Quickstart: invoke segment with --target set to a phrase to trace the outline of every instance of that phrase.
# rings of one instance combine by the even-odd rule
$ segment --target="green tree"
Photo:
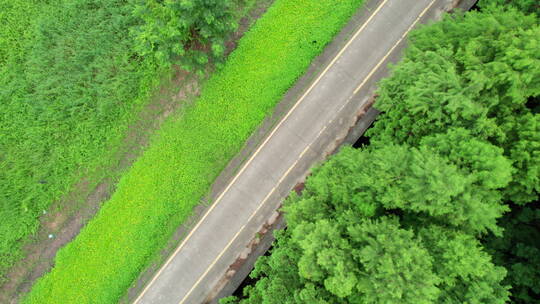
[[[392,77],[383,81],[376,106],[385,111],[371,132],[373,144],[383,146],[389,142],[429,147],[448,159],[475,180],[478,187],[474,194],[478,200],[484,201],[483,197],[500,196],[498,188],[504,187],[503,200],[512,201],[512,209],[529,208],[518,206],[537,199],[540,188],[540,117],[538,109],[540,59],[538,50],[540,35],[537,16],[526,16],[515,9],[482,5],[482,11],[448,17],[440,23],[415,31],[412,35],[412,45],[407,51],[404,61],[395,67]],[[523,234],[536,235],[538,226],[527,226],[514,218],[517,211],[513,210],[499,221],[505,235],[485,235],[489,239],[485,244],[496,258],[497,264],[506,267],[510,273],[504,283],[512,285],[513,300],[523,304],[538,298],[538,290],[533,286],[538,277],[538,268],[534,256],[538,247],[535,241]],[[505,157],[512,162],[513,171],[508,169],[508,163],[501,156]]]
[[[477,5],[481,8],[487,7],[491,5],[508,6],[517,8],[526,13],[534,13],[538,16],[540,12],[540,3],[536,0],[480,0]]]
[[[501,202],[501,195],[496,191],[490,191],[477,179],[483,175],[492,175],[495,181],[491,187],[502,187],[506,185],[511,168],[509,162],[501,155],[502,151],[494,147],[492,155],[485,154],[486,168],[472,175],[470,170],[461,170],[427,145],[418,149],[401,146],[386,146],[378,149],[368,150],[358,153],[352,153],[348,147],[322,167],[314,170],[313,176],[307,180],[306,194],[294,204],[304,206],[299,213],[290,210],[287,219],[288,223],[293,225],[305,218],[319,219],[336,210],[344,214],[353,211],[352,217],[379,215],[382,209],[399,209],[404,216],[410,215],[416,220],[423,217],[427,220],[443,221],[472,233],[480,233],[490,231],[499,232],[496,221],[507,209]]]
[[[432,267],[435,262],[428,249],[424,247],[420,239],[416,238],[414,232],[401,228],[397,219],[383,217],[376,221],[366,220],[349,228],[349,233],[355,245],[358,250],[354,251],[355,257],[361,264],[361,275],[358,281],[357,287],[360,294],[357,303],[431,303],[439,297],[440,290],[437,286],[441,280]]]
[[[240,303],[503,303],[508,297],[508,288],[500,283],[506,274],[504,268],[495,266],[473,235],[486,229],[499,230],[491,225],[504,209],[498,199],[483,206],[472,193],[478,190],[474,180],[429,147],[415,148],[390,146],[362,151],[346,148],[312,173],[302,196],[292,195],[285,207],[288,229],[277,236],[278,241],[270,256],[260,259],[252,276],[260,279],[254,286],[245,290],[246,296]],[[493,219],[481,220],[479,224],[469,222],[467,214],[474,218],[497,216]],[[499,150],[495,157],[500,157],[503,152]]]
[[[446,133],[435,134],[422,138],[419,146],[428,147],[447,159],[464,173],[473,178],[480,188],[486,190],[494,190],[504,188],[512,179],[512,174],[514,171],[512,164],[503,154],[504,150],[484,140],[472,136],[469,131],[463,128],[449,128]],[[500,195],[492,191],[491,195]]]
[[[222,59],[225,49],[224,44],[228,34],[235,30],[237,26],[233,17],[233,0],[149,0],[145,1],[135,0],[138,4],[134,10],[133,14],[142,21],[140,25],[134,28],[133,32],[137,41],[137,50],[141,56],[151,56],[160,64],[178,64],[186,70],[201,69],[211,60],[217,60]]]
[[[428,248],[433,259],[434,272],[441,278],[442,282],[438,284],[440,295],[436,303],[506,303],[509,297],[508,286],[502,283],[507,271],[502,267],[494,265],[491,257],[484,249],[480,242],[472,236],[463,232],[434,225],[420,228],[418,234],[426,248]]]
[[[383,111],[385,115],[380,115],[373,129],[369,131],[372,141],[383,145],[390,142],[418,146],[423,137],[436,133],[444,133],[450,127],[460,127],[468,130],[472,136],[489,142],[504,149],[504,155],[512,160],[516,169],[512,181],[505,191],[505,198],[518,203],[524,203],[535,200],[540,189],[539,171],[540,157],[537,146],[540,139],[538,116],[526,103],[530,98],[540,95],[540,31],[537,18],[533,15],[527,16],[516,10],[491,7],[481,12],[472,12],[462,15],[448,16],[440,22],[411,33],[411,43],[402,62],[394,68],[392,76],[381,82],[376,107]]]

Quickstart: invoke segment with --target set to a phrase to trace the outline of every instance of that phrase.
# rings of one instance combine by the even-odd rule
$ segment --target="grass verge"
[[[312,60],[342,27],[361,4],[362,0],[321,1],[317,0],[277,0],[268,11],[242,39],[221,70],[217,71],[205,85],[200,98],[176,117],[168,121],[143,155],[120,181],[116,192],[75,240],[59,251],[54,269],[38,281],[24,303],[55,303],[60,299],[65,303],[112,303],[118,301],[135,278],[148,264],[157,251],[164,245],[177,226],[186,218],[230,159],[239,151],[247,138],[307,68]]]
[[[163,73],[157,66],[148,64],[135,55],[129,29],[138,21],[131,16],[132,6],[125,0],[31,0],[11,0],[0,3],[0,134],[0,259],[0,284],[4,279],[6,271],[24,255],[21,248],[39,228],[39,219],[52,203],[59,200],[81,179],[90,178],[94,181],[106,177],[110,172],[95,173],[96,168],[112,166],[116,152],[126,133],[129,124],[148,101],[151,91],[155,88]]]
[[[28,247],[40,243],[40,235],[57,234],[61,224],[53,214],[61,213],[68,218],[88,203],[86,195],[105,180],[117,181],[124,166],[123,155],[137,156],[133,150],[143,150],[144,143],[132,150],[127,144],[135,134],[144,132],[138,122],[143,115],[148,116],[148,107],[174,74],[170,69],[138,56],[135,51],[136,42],[130,30],[142,22],[132,14],[137,0],[8,0],[0,2],[0,109],[0,288],[12,285],[18,263],[32,255]],[[256,0],[233,0],[234,19],[241,19]],[[167,101],[177,106],[182,99]],[[0,290],[0,302],[6,293]]]

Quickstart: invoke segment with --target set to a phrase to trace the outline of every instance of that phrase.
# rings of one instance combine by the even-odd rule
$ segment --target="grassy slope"
[[[39,226],[38,218],[49,205],[68,191],[74,182],[85,176],[94,168],[107,164],[125,133],[126,128],[132,116],[148,98],[148,93],[157,79],[157,68],[145,65],[133,55],[133,42],[128,33],[129,27],[135,22],[131,16],[131,6],[122,0],[8,0],[0,4],[0,134],[0,249],[0,283],[5,272],[21,255],[20,246]]]
[[[117,301],[138,274],[164,244],[178,225],[186,218],[218,174],[241,147],[250,134],[306,69],[312,60],[342,27],[359,6],[362,0],[323,1],[318,0],[278,0],[240,42],[236,51],[232,53],[224,67],[208,81],[199,100],[179,117],[168,122],[151,146],[120,182],[117,191],[75,240],[58,252],[55,269],[40,279],[26,299],[26,303],[55,303],[59,298],[64,303],[112,303]]]

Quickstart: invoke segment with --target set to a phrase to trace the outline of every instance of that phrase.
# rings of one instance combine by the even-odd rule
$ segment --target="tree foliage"
[[[512,206],[512,211],[500,220],[497,237],[488,235],[484,245],[496,258],[496,264],[506,267],[509,273],[505,283],[512,285],[513,300],[517,303],[528,303],[538,299],[538,290],[532,282],[538,278],[538,267],[534,257],[538,243],[523,235],[537,235],[538,226],[524,225],[525,219],[517,220],[515,214],[531,208],[518,206],[537,200],[540,189],[540,115],[538,110],[540,91],[540,32],[537,15],[523,15],[511,5],[530,13],[538,9],[538,2],[516,1],[503,1],[508,7],[496,7],[494,1],[484,1],[479,4],[483,11],[448,17],[441,22],[414,32],[411,37],[412,42],[402,62],[396,66],[391,77],[382,82],[376,106],[385,111],[370,132],[374,145],[383,145],[388,142],[405,143],[415,146],[428,146],[449,158],[456,165],[467,170],[480,184],[475,196],[481,200],[485,197],[497,196],[498,188],[505,184],[501,197]],[[513,169],[509,170],[501,155],[511,161]],[[492,168],[485,173],[483,168]]]
[[[277,243],[270,256],[260,259],[252,276],[261,278],[256,285],[246,290],[246,298],[241,303],[464,303],[506,303],[509,288],[501,283],[506,272],[502,267],[495,266],[474,235],[484,229],[462,221],[466,214],[459,215],[463,207],[472,214],[478,212],[488,217],[495,213],[500,218],[501,203],[497,200],[475,212],[476,197],[463,194],[469,188],[461,186],[471,182],[453,165],[430,149],[418,149],[392,145],[373,150],[362,150],[345,149],[314,172],[307,181],[303,196],[292,196],[285,207],[288,230],[279,234]],[[454,202],[458,196],[461,202]]]
[[[134,15],[142,20],[142,24],[133,29],[136,41],[136,49],[141,56],[150,56],[161,64],[180,64],[185,70],[199,69],[205,66],[209,60],[218,60],[223,59],[225,48],[224,44],[226,37],[237,27],[233,15],[234,4],[232,0],[148,0],[139,2],[134,11]]]
[[[414,32],[411,37],[412,43],[403,61],[395,67],[392,76],[382,82],[377,107],[385,111],[370,134],[375,145],[383,145],[387,142],[406,143],[415,146],[428,146],[449,158],[453,163],[466,170],[480,184],[476,194],[478,199],[499,195],[497,189],[506,184],[502,196],[514,209],[529,208],[517,206],[537,199],[540,188],[540,117],[538,109],[540,58],[540,33],[537,16],[524,14],[511,7],[497,7],[484,1],[479,4],[483,11],[448,17],[441,22]],[[519,303],[529,303],[533,299],[538,299],[538,292],[531,283],[538,275],[533,248],[539,248],[532,239],[522,237],[520,230],[513,227],[508,223],[523,227],[513,216],[517,211],[513,211],[500,220],[504,235],[490,236],[484,246],[495,255],[497,264],[507,267],[509,275],[504,283],[512,285],[513,299]],[[503,1],[531,13],[538,4],[525,1]],[[509,170],[501,155],[511,161],[513,169]],[[519,242],[519,250],[510,249]],[[524,229],[532,235],[536,234],[531,230]],[[483,168],[492,168],[485,173]]]
[[[504,7],[505,6],[509,6],[514,7],[526,13],[534,13],[539,17],[540,9],[540,3],[536,0],[480,0],[477,5],[481,8],[485,8],[491,6],[491,5]]]
[[[345,213],[350,209],[355,210],[356,215],[370,216],[376,214],[381,206],[367,203],[357,204],[357,202],[378,202],[386,209],[400,209],[405,216],[409,214],[415,218],[423,217],[438,221],[443,221],[456,227],[474,233],[480,233],[488,231],[499,232],[496,221],[507,208],[501,204],[501,197],[498,192],[485,189],[476,176],[466,170],[462,170],[432,149],[423,145],[420,149],[397,146],[387,146],[383,149],[365,152],[361,155],[345,155],[343,160],[321,168],[326,174],[312,176],[307,184],[313,184],[312,191],[318,195],[307,200],[322,199],[317,204],[312,204],[310,217],[317,218],[321,212],[314,207],[319,206],[324,210],[332,210],[336,208]],[[506,186],[510,172],[500,172],[501,168],[510,170],[510,162],[501,156],[501,150],[494,149],[493,157],[485,156],[485,163],[501,161],[501,167],[486,168],[477,174],[503,175],[503,179],[498,181],[498,187]],[[292,212],[288,216],[288,222],[296,223],[296,213]],[[331,175],[334,179],[335,183],[329,183],[325,180]],[[330,207],[325,205],[326,198],[334,204]],[[297,203],[303,205],[304,199]],[[340,161],[343,156],[336,156]]]
[[[524,203],[536,199],[540,186],[540,153],[539,149],[540,129],[538,114],[533,113],[527,102],[530,98],[540,96],[540,29],[537,18],[533,15],[526,16],[516,10],[492,7],[481,12],[470,12],[466,14],[449,16],[440,22],[411,33],[411,43],[402,62],[394,68],[392,77],[382,80],[376,107],[385,112],[377,121],[374,127],[369,133],[375,143],[405,143],[415,146],[419,144],[423,137],[435,133],[442,133],[452,126],[466,129],[472,136],[489,142],[504,149],[504,155],[514,162],[514,175],[505,192],[505,198],[518,203]]]

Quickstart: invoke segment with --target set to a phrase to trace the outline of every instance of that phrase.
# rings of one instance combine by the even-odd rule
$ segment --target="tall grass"
[[[121,180],[114,195],[101,209],[96,217],[84,228],[76,239],[58,252],[55,266],[52,271],[40,279],[26,298],[25,303],[98,303],[114,303],[124,294],[127,288],[164,245],[175,229],[186,218],[230,159],[238,152],[247,138],[306,69],[312,60],[342,27],[361,4],[362,0],[323,1],[319,0],[277,0],[268,11],[242,39],[221,70],[214,74],[204,87],[200,98],[179,116],[166,123],[150,147]]]
[[[0,5],[0,152],[0,283],[6,271],[21,255],[20,245],[39,227],[38,218],[52,203],[68,191],[76,181],[98,166],[107,164],[125,133],[129,121],[147,99],[149,91],[155,84],[158,72],[157,67],[145,63],[133,54],[133,40],[127,31],[137,21],[132,17],[130,1],[116,0],[7,0]]]

